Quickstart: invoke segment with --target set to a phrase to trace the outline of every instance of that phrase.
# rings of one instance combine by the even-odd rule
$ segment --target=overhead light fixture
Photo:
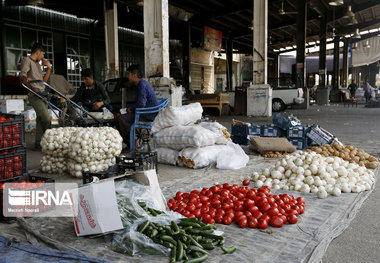
[[[342,0],[336,0],[332,1],[329,1],[329,5],[334,6],[339,6],[344,4],[344,1]]]
[[[359,46],[358,45],[357,43],[353,43],[351,49],[353,50],[357,50],[355,49]]]
[[[252,19],[250,26],[248,28],[253,31],[254,29],[253,21]]]
[[[359,30],[359,28],[356,28],[354,35],[351,37],[355,39],[360,39],[361,37]]]
[[[139,1],[135,4],[138,6],[142,6],[140,7],[144,6],[144,1]]]
[[[342,18],[347,18],[345,19],[355,17],[355,15],[352,11],[351,9],[351,5],[349,5],[348,8],[347,12],[346,12]]]
[[[335,26],[332,30],[332,38],[335,38],[336,34],[335,33]]]
[[[364,45],[362,46],[365,48],[370,48],[369,40],[366,40]]]
[[[33,5],[37,6],[44,5],[44,0],[28,0],[28,5]]]
[[[347,23],[346,24],[347,26],[354,25],[358,24],[358,22],[355,17],[351,17]]]

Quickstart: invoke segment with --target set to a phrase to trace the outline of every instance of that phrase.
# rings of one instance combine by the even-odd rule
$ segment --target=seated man
[[[123,139],[123,141],[128,147],[123,151],[128,151],[130,148],[130,130],[131,126],[134,122],[135,118],[135,112],[134,112],[136,108],[147,108],[157,106],[158,102],[155,94],[152,87],[146,80],[142,78],[142,73],[140,69],[139,65],[131,65],[127,70],[128,74],[128,78],[130,83],[137,86],[136,101],[134,105],[127,109],[127,113],[119,116],[116,120],[116,126],[120,133]],[[157,114],[148,114],[140,116],[141,120],[149,121],[153,121],[156,115]]]
[[[105,107],[111,111],[112,111],[112,107],[110,104],[110,99],[106,91],[104,86],[93,78],[93,74],[91,69],[87,68],[82,70],[81,75],[83,82],[72,99],[74,102],[81,103],[84,109],[90,112],[102,111],[103,107]]]

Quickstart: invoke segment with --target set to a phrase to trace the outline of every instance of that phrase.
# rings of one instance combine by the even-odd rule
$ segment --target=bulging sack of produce
[[[232,143],[228,143],[226,149],[225,149],[218,154],[217,159],[217,163],[216,167],[220,169],[236,170],[245,167],[249,160],[249,157],[240,146],[231,142]]]
[[[198,120],[201,119],[202,115],[203,109],[200,103],[191,103],[191,104],[179,107],[170,106],[159,112],[152,124],[152,132],[156,133],[165,128],[171,127],[176,125],[183,126],[188,125],[194,123]]]
[[[216,142],[216,144],[226,144],[231,141],[230,137],[230,133],[228,132],[227,128],[217,122],[200,122],[198,125],[215,133],[219,135],[220,136]]]
[[[221,136],[198,125],[193,126],[175,126],[164,129],[155,134],[154,138],[156,142],[159,147],[163,147],[170,148],[176,150],[180,150],[184,148],[191,147],[202,147],[206,146],[213,145],[219,140],[220,140]]]
[[[176,165],[177,164],[178,156],[178,151],[176,150],[171,149],[167,148],[161,148],[161,147],[156,149],[157,154],[158,162],[164,164]]]
[[[178,160],[180,165],[184,165],[190,168],[202,168],[216,163],[217,161],[218,154],[223,151],[227,149],[229,147],[226,145],[211,145],[213,146],[209,146],[198,148],[186,148],[179,152]]]

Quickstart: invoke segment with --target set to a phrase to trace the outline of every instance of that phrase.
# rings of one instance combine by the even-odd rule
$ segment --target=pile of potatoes
[[[377,158],[367,153],[360,149],[358,149],[350,145],[344,146],[337,142],[333,142],[332,146],[326,144],[320,147],[313,147],[306,151],[314,151],[326,157],[332,156],[336,156],[341,158],[351,163],[356,163],[367,168],[374,169],[378,167],[379,163]]]
[[[265,158],[273,158],[284,157],[282,156],[287,155],[290,153],[286,152],[281,152],[275,151],[277,152],[268,152],[260,155]]]

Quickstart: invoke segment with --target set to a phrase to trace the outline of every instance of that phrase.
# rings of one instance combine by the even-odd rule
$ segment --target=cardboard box
[[[24,111],[24,100],[22,99],[1,99],[0,102],[0,112],[5,113],[9,113],[14,112],[19,113],[23,111]]]
[[[60,115],[60,111],[58,110],[52,110],[50,109],[48,110],[51,117],[51,123],[52,125],[56,125],[60,124],[58,122],[58,116]]]
[[[29,121],[25,121],[25,132],[27,133],[36,132],[36,120],[33,120]]]
[[[25,123],[29,121],[36,121],[36,113],[34,109],[30,109],[26,110],[20,113],[24,116],[24,119]]]
[[[104,233],[116,230],[122,229],[123,227],[118,208],[115,189],[115,185],[113,180],[108,181],[102,181],[81,187],[77,189],[79,191],[72,191],[71,194],[73,202],[73,206],[74,218],[73,216],[74,225],[77,236],[83,236]]]

